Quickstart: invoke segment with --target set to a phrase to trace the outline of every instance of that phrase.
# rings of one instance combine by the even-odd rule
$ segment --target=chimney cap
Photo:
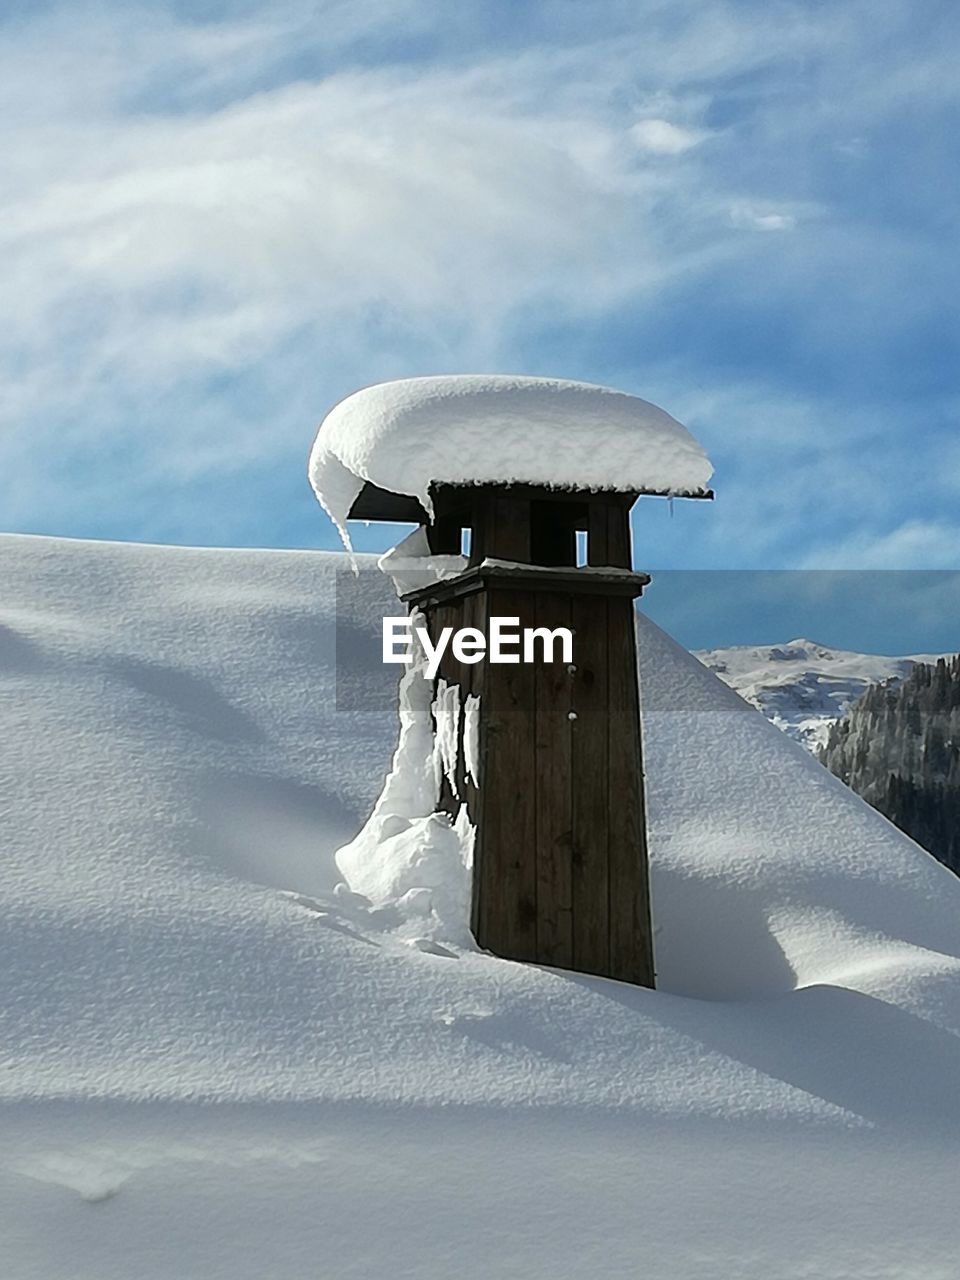
[[[660,408],[636,396],[597,385],[556,379],[505,375],[446,375],[380,383],[355,392],[336,405],[321,423],[310,457],[309,477],[318,498],[346,539],[345,523],[365,488],[364,518],[396,519],[390,512],[421,509],[431,516],[431,486],[439,484],[529,484],[586,492],[604,490],[656,493],[668,496],[708,497],[712,467],[701,447],[685,427]],[[410,500],[370,504],[372,490]]]

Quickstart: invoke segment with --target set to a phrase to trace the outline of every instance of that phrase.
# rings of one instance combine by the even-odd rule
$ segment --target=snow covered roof
[[[173,548],[0,536],[0,776],[0,965],[3,1275],[48,1280],[290,1277],[459,1276],[482,1247],[485,1274],[541,1280],[597,1274],[665,1280],[903,1277],[920,1280],[956,1276],[960,1226],[944,1208],[960,1127],[960,882],[641,616],[638,620],[658,991],[508,961],[454,943],[438,930],[425,857],[415,888],[385,910],[343,884],[333,856],[370,813],[396,745],[396,668],[380,662],[379,619],[399,611],[388,579],[366,559],[354,593],[340,590],[340,554]],[[349,658],[354,700],[342,697],[345,650]],[[424,855],[442,855],[437,832]]]
[[[506,375],[451,375],[386,382],[358,391],[336,405],[321,424],[309,460],[309,477],[317,496],[346,539],[344,525],[365,482],[394,493],[414,496],[428,513],[432,510],[429,493],[432,483],[521,483],[590,490],[644,491],[680,496],[706,496],[713,466],[688,430],[663,410],[635,396],[589,383]]]

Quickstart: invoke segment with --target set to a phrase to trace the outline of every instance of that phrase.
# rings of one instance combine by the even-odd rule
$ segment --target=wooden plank
[[[475,506],[475,520],[471,543],[470,563],[476,565],[486,557],[524,563],[530,563],[530,537],[531,515],[529,499],[516,498],[493,492],[477,498]]]
[[[478,789],[468,783],[467,796],[469,816],[476,829],[472,883],[471,914],[471,931],[478,944],[484,929],[486,903],[484,899],[483,822],[483,801],[486,784],[486,760],[489,742],[487,723],[489,700],[487,696],[486,661],[475,668],[471,680],[471,692],[480,695],[479,749],[480,753],[480,776]],[[466,597],[468,625],[476,626],[487,634],[488,598],[486,591]]]
[[[588,565],[595,567],[612,567],[622,569],[630,569],[632,565],[632,555],[629,513],[630,509],[626,502],[595,498],[589,503],[587,555]]]
[[[469,564],[472,568],[478,566],[489,553],[487,547],[490,534],[490,524],[492,520],[492,509],[493,499],[489,493],[479,491],[474,498]]]
[[[609,970],[608,794],[607,785],[608,758],[607,599],[572,596],[571,617],[574,633],[574,660],[577,670],[573,685],[573,710],[577,714],[572,726],[573,844],[572,852],[573,944],[574,967],[578,971],[605,975]]]
[[[536,702],[534,776],[536,796],[537,958],[542,963],[570,968],[573,964],[572,899],[572,723],[570,719],[573,677],[558,653],[558,660],[550,664],[538,660],[535,666]],[[535,599],[536,626],[552,629],[570,625],[570,596],[538,594]]]
[[[608,567],[611,563],[609,556],[608,531],[609,527],[607,503],[596,498],[589,502],[587,532],[587,562],[590,567]]]
[[[530,531],[531,521],[529,500],[509,497],[498,497],[493,504],[494,513],[485,554],[494,558],[528,563],[530,559]]]
[[[507,958],[536,961],[537,886],[536,881],[536,811],[533,778],[533,744],[536,724],[535,665],[522,663],[488,665],[485,673],[484,732],[488,748],[480,794],[481,808],[474,873],[476,890],[475,935],[479,945]],[[521,592],[497,590],[489,592],[489,616],[519,616],[521,627],[535,625],[532,601]]]
[[[458,689],[459,706],[456,747],[456,759],[454,767],[454,781],[456,785],[455,805],[451,811],[454,819],[465,801],[464,788],[464,778],[463,717],[467,688],[464,681],[469,681],[471,667],[467,664],[462,664],[455,656],[449,643],[441,660],[440,673],[449,685],[455,685]],[[465,625],[464,618],[466,599],[460,598],[449,603],[446,616],[447,620],[446,624],[453,628],[454,633]]]
[[[632,568],[632,553],[629,507],[611,504],[607,508],[608,529],[607,542],[608,565],[615,567],[628,569]]]
[[[610,977],[652,988],[655,984],[642,763],[642,751],[633,603],[625,600],[608,601],[608,657],[610,713],[608,724],[608,812],[610,816],[609,854],[610,896]]]
[[[461,518],[456,515],[438,515],[434,521],[426,525],[426,534],[428,545],[432,554],[437,555],[456,555],[461,553]]]
[[[440,602],[485,589],[508,588],[523,592],[545,591],[553,593],[567,591],[582,594],[638,597],[650,580],[649,575],[619,568],[604,569],[599,567],[581,568],[547,568],[519,563],[488,563],[472,566],[455,577],[407,592],[401,597],[404,602],[426,608]]]

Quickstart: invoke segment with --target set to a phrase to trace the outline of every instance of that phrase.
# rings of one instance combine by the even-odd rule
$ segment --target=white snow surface
[[[469,562],[466,556],[458,554],[437,555],[430,552],[424,526],[418,526],[414,531],[381,556],[377,562],[377,567],[390,578],[398,597],[438,581],[455,577],[466,570]]]
[[[380,666],[378,617],[397,608],[384,575],[362,570],[355,595],[341,598],[340,642],[367,658],[368,699],[336,698],[334,583],[344,557],[320,553],[191,550],[11,537],[0,539],[0,1081],[5,1123],[0,1159],[2,1274],[12,1280],[143,1280],[458,1276],[482,1257],[484,1274],[499,1277],[653,1277],[658,1280],[953,1277],[960,1229],[946,1199],[960,1134],[960,883],[648,621],[638,624],[659,988],[656,992],[498,959],[437,931],[428,886],[407,882],[395,903],[375,906],[342,880],[333,855],[363,826],[397,746],[396,669]]]
[[[318,498],[346,540],[346,517],[365,480],[391,492],[415,496],[429,513],[431,483],[521,483],[589,489],[649,489],[680,494],[706,491],[713,467],[692,434],[665,411],[633,395],[591,384],[555,379],[500,375],[447,375],[386,382],[357,391],[336,405],[321,423],[309,461],[309,477]]]
[[[345,884],[367,906],[383,910],[407,942],[422,943],[429,920],[429,932],[472,947],[468,926],[474,832],[464,805],[453,825],[435,806],[442,779],[446,776],[454,791],[460,711],[459,688],[439,679],[434,698],[432,681],[425,679],[426,655],[414,636],[412,662],[400,680],[398,695],[399,734],[390,769],[369,817],[357,835],[334,855]],[[415,611],[413,625],[427,627],[423,615]]]
[[[813,752],[826,741],[830,728],[871,685],[886,681],[900,682],[917,662],[935,663],[939,655],[919,655],[892,657],[841,650],[801,638],[781,644],[762,646],[736,646],[694,652],[696,657],[783,731]]]

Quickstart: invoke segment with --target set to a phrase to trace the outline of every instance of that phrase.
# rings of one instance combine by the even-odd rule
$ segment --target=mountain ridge
[[[872,686],[890,680],[899,683],[917,663],[935,663],[940,654],[920,654],[889,656],[839,649],[802,637],[778,644],[730,646],[692,651],[693,655],[787,735],[813,752],[825,744],[831,726]]]

